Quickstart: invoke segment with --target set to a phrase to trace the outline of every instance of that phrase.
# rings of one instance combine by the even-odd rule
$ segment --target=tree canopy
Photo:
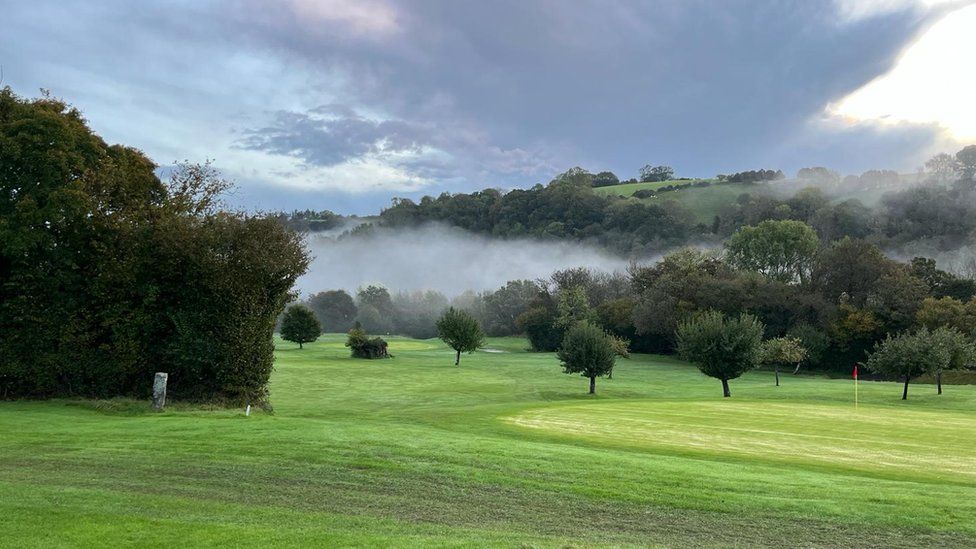
[[[314,313],[307,306],[300,304],[290,306],[286,309],[282,319],[280,332],[283,339],[291,342],[298,343],[301,349],[305,343],[315,342],[321,334],[321,327]]]
[[[0,281],[0,396],[17,397],[149,395],[154,371],[169,372],[169,394],[182,399],[264,402],[273,359],[272,329],[297,277],[305,271],[309,260],[299,236],[272,218],[219,211],[221,194],[230,186],[211,165],[179,164],[166,183],[157,176],[155,163],[134,148],[107,144],[89,129],[80,112],[62,101],[46,97],[24,100],[5,88],[0,91]]]
[[[813,266],[814,259],[819,248],[819,239],[815,231],[808,225],[800,221],[790,220],[767,220],[754,227],[748,226],[741,229],[730,238],[726,245],[729,261],[733,266],[746,270],[755,271],[776,280],[789,283],[806,281]]]
[[[438,337],[456,352],[456,358],[455,365],[459,365],[461,352],[472,353],[484,346],[485,335],[476,320],[467,311],[451,308],[444,312],[437,322]]]
[[[557,353],[565,374],[578,374],[589,379],[589,393],[594,395],[596,378],[612,374],[615,361],[618,351],[616,345],[604,331],[589,321],[581,321],[569,328]]]
[[[762,324],[752,316],[745,314],[730,319],[718,311],[704,311],[679,324],[677,332],[677,345],[679,354],[685,359],[697,366],[705,375],[719,379],[722,383],[724,397],[731,397],[728,381],[739,377],[745,372],[755,368],[759,363],[763,329]]]

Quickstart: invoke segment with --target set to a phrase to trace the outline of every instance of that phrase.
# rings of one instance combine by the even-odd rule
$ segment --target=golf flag
[[[856,363],[854,366],[853,375],[853,379],[857,380],[858,378],[858,366]]]

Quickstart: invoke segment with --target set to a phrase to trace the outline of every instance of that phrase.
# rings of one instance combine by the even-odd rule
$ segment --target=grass
[[[608,195],[628,197],[641,190],[655,190],[665,186],[695,183],[702,181],[713,181],[709,179],[697,179],[689,180],[671,180],[655,182],[646,182],[630,183],[601,187],[594,187],[593,192],[600,195]]]
[[[739,196],[744,193],[755,194],[765,192],[767,187],[763,184],[747,184],[734,183],[728,184],[713,185],[706,187],[694,187],[663,193],[655,197],[641,199],[645,201],[671,201],[679,203],[690,211],[698,223],[710,224],[723,207],[734,203]],[[631,196],[637,191],[647,189],[656,189],[662,186],[696,182],[701,180],[693,181],[672,181],[628,184],[596,188],[594,192],[605,195]]]
[[[0,402],[0,545],[12,547],[93,546],[483,546],[800,546],[973,547],[976,541],[976,387],[952,385],[939,397],[932,385],[912,385],[908,402],[900,401],[900,386],[890,383],[861,383],[861,408],[853,410],[851,381],[787,375],[777,389],[769,372],[756,371],[732,383],[733,399],[722,399],[720,384],[675,359],[642,355],[620,362],[613,380],[598,380],[596,397],[586,396],[586,379],[562,374],[552,354],[525,353],[522,339],[491,339],[488,351],[464,356],[455,369],[451,351],[435,341],[391,339],[392,360],[368,361],[349,359],[339,336],[329,336],[303,349],[279,341],[272,393],[275,414],[176,406],[155,414],[139,401]]]

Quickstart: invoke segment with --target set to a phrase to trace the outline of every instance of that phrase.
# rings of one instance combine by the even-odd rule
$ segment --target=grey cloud
[[[308,113],[279,111],[269,126],[245,130],[243,139],[238,144],[243,148],[297,157],[310,164],[321,166],[332,166],[350,159],[372,154],[407,152],[419,152],[422,147],[431,143],[431,129],[423,125],[399,120],[374,120],[358,116],[350,107],[329,105],[314,109]]]

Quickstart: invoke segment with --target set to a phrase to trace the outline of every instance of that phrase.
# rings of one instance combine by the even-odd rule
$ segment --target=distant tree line
[[[149,396],[154,372],[169,372],[169,394],[178,399],[264,403],[273,360],[272,330],[298,276],[305,271],[308,259],[299,237],[272,218],[220,211],[219,197],[229,186],[210,165],[179,164],[168,182],[158,178],[153,162],[136,149],[109,144],[91,131],[77,109],[50,97],[26,101],[5,88],[0,93],[0,395],[4,398]]]

